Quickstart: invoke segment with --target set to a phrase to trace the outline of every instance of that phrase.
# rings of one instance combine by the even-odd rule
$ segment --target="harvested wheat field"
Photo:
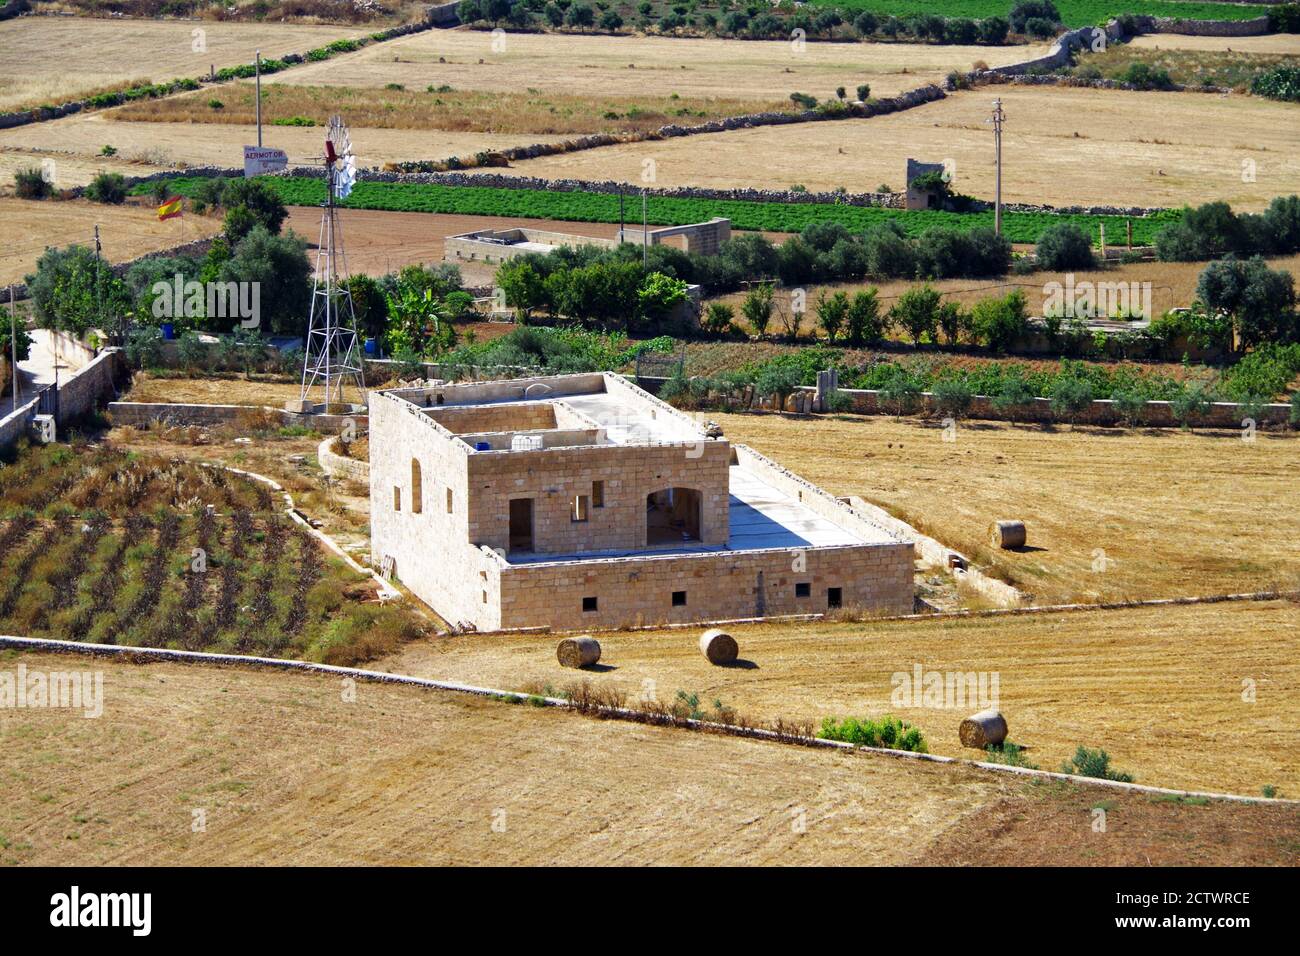
[[[89,721],[71,709],[5,711],[0,720],[6,739],[24,743],[5,750],[0,785],[0,860],[7,864],[624,864],[906,864],[951,854],[988,863],[1295,863],[1300,810],[1292,806],[1185,805],[1090,788],[1035,784],[991,773],[587,719],[572,714],[411,688],[359,684],[354,702],[344,702],[338,678],[169,664],[134,665],[75,657],[4,652],[3,669],[98,670],[104,672],[104,716]],[[970,836],[995,822],[1024,835],[977,851]],[[1110,823],[1105,834],[1092,834],[1088,809],[1105,799]],[[203,829],[194,833],[195,811],[202,811]],[[1049,826],[1024,826],[1041,817]]]
[[[862,416],[808,419],[765,414],[715,415],[732,441],[747,443],[834,494],[860,496],[883,507],[1032,594],[1035,603],[1087,602],[1228,593],[1300,586],[1300,512],[1290,507],[1300,475],[1300,434],[1261,431],[1249,444],[1236,432],[1166,429],[1133,430],[966,421],[959,424],[955,443],[943,441],[939,422]],[[991,550],[987,532],[994,519],[1023,519],[1028,525],[1029,547],[1019,552]]]
[[[1133,37],[1126,44],[1137,48],[1217,52],[1227,52],[1262,55],[1300,55],[1300,34],[1275,33],[1260,36],[1240,37],[1223,37],[1170,34],[1150,34]]]
[[[284,83],[265,86],[262,97],[263,123],[309,120],[323,127],[334,113],[343,115],[352,128],[413,129],[547,135],[645,131],[675,122],[703,122],[751,112],[794,109],[790,101],[710,97],[632,96],[583,96],[543,93],[413,90],[370,87],[306,86]],[[187,122],[222,125],[255,123],[256,105],[254,84],[247,81],[222,88],[215,107],[211,90],[129,104],[110,114],[114,120],[148,122]]]
[[[410,90],[448,85],[457,90],[518,92],[522,89],[603,97],[677,94],[682,97],[736,97],[785,101],[795,90],[826,100],[842,85],[851,93],[859,83],[870,83],[873,97],[887,96],[943,80],[952,69],[968,69],[978,59],[996,67],[1045,54],[1048,44],[995,47],[890,43],[807,43],[800,51],[787,41],[745,41],[644,36],[590,36],[508,33],[498,43],[489,31],[437,30],[402,38],[270,77],[270,83],[382,86],[395,82]]]
[[[60,163],[58,185],[65,188],[86,183],[102,167],[134,176],[166,168],[200,165],[243,167],[243,145],[257,143],[255,126],[178,123],[113,122],[113,109],[0,131],[0,162],[18,152],[43,152]],[[397,160],[433,159],[562,138],[532,135],[522,140],[519,135],[476,132],[432,132],[422,130],[353,128],[350,133],[359,165],[374,166]],[[264,145],[287,150],[290,165],[318,164],[323,151],[324,128],[263,126]],[[98,155],[106,144],[117,149],[118,163],[106,162]],[[13,160],[15,166],[34,164],[32,159]],[[130,160],[141,165],[134,169],[119,168]]]
[[[998,698],[1014,743],[1027,747],[1026,758],[1043,769],[1058,770],[1079,744],[1106,749],[1114,766],[1146,785],[1259,795],[1264,785],[1275,785],[1284,796],[1300,796],[1300,605],[1275,602],[906,621],[773,623],[727,627],[739,644],[740,660],[731,667],[712,667],[698,651],[699,628],[600,633],[601,666],[581,675],[558,666],[555,637],[535,634],[466,635],[420,641],[372,667],[507,689],[565,688],[578,680],[617,687],[634,700],[652,690],[656,698],[671,703],[678,691],[696,695],[707,717],[715,700],[750,718],[809,720],[894,714],[921,728],[931,752],[980,760],[982,752],[962,749],[956,732],[961,719],[980,709],[973,698],[960,708],[901,706],[891,699],[896,672],[911,676],[917,664],[927,671],[998,674]],[[1255,681],[1256,703],[1243,703],[1243,680]]]
[[[124,262],[145,254],[178,245],[182,241],[179,220],[158,222],[155,209],[137,205],[102,205],[83,200],[57,201],[53,200],[33,201],[0,197],[0,220],[6,224],[6,241],[0,248],[0,284],[23,281],[24,276],[34,270],[38,259],[46,247],[78,243],[93,247],[94,227],[99,224],[104,257],[111,262]],[[221,227],[221,220],[186,216],[184,237],[187,241],[215,234]]]
[[[0,112],[65,102],[144,81],[154,82],[206,75],[214,64],[217,69],[252,62],[258,48],[265,59],[301,52],[334,40],[365,35],[365,28],[353,25],[326,25],[270,24],[175,20],[111,19],[32,16],[0,22]],[[200,30],[206,50],[194,50]]]
[[[506,173],[543,177],[640,182],[645,159],[655,160],[656,186],[785,188],[798,183],[812,190],[874,191],[880,183],[902,189],[907,157],[954,161],[954,190],[981,198],[993,198],[995,166],[992,133],[987,120],[994,97],[1003,99],[1005,112],[1003,200],[1067,206],[1096,204],[1170,207],[1223,199],[1242,209],[1259,210],[1277,195],[1291,193],[1300,175],[1300,129],[1291,104],[1254,97],[1006,85],[963,92],[911,110],[880,117],[739,130],[654,142],[627,144],[517,162]],[[1256,182],[1242,182],[1243,159],[1255,161]],[[1205,130],[1232,131],[1207,137]]]

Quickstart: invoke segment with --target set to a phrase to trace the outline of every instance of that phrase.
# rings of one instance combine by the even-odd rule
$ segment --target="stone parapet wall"
[[[368,483],[370,467],[368,462],[344,456],[334,450],[337,446],[338,436],[331,436],[322,440],[317,449],[317,460],[323,470],[333,477],[351,479]]]
[[[511,566],[500,571],[501,628],[544,626],[557,630],[611,628],[828,612],[828,588],[841,588],[844,610],[893,614],[909,614],[913,608],[912,549],[910,542],[884,545],[808,548],[798,554],[800,570],[794,570],[796,555],[789,549],[589,560],[584,562]],[[810,594],[806,599],[795,596],[797,583],[810,583]],[[583,598],[596,597],[597,610],[583,612]],[[685,605],[673,607],[674,591],[685,591]]]

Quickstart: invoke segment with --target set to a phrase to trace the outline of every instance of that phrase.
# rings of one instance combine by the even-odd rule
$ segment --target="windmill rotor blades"
[[[333,168],[334,196],[342,200],[349,195],[356,181],[356,166],[348,129],[341,116],[335,115],[329,121],[326,137],[326,163]]]

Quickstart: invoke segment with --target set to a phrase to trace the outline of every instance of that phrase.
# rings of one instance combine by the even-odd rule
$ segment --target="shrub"
[[[1300,391],[1293,393],[1290,399],[1290,403],[1289,422],[1293,425],[1300,426]]]
[[[1062,376],[1053,384],[1049,398],[1053,412],[1073,423],[1080,412],[1087,408],[1094,397],[1092,385],[1085,379],[1069,376]]]
[[[1263,258],[1257,256],[1243,262],[1230,254],[1225,259],[1209,263],[1198,278],[1197,296],[1208,308],[1230,314],[1242,345],[1249,347],[1268,342],[1288,341],[1300,337],[1300,330],[1295,313],[1296,296],[1292,276],[1284,270],[1271,271]]]
[[[992,397],[992,403],[994,407],[1002,411],[1007,412],[1030,405],[1035,398],[1034,394],[1022,377],[1018,375],[1011,375],[1003,379],[1001,386]]]
[[[978,24],[980,41],[986,44],[992,45],[1003,44],[1010,30],[1010,24],[1007,19],[996,16],[981,19]]]
[[[1253,78],[1250,91],[1255,94],[1282,101],[1300,102],[1300,67],[1278,67]]]
[[[883,339],[885,327],[880,308],[877,288],[871,288],[856,292],[850,303],[845,319],[848,340],[851,345],[876,344]]]
[[[822,739],[841,741],[857,746],[876,747],[922,753],[928,753],[927,745],[920,730],[892,715],[886,715],[879,720],[850,718],[839,721],[829,717],[824,719],[817,736]]]
[[[816,306],[818,322],[825,331],[829,341],[834,342],[845,327],[850,306],[850,301],[847,293],[841,290],[834,293],[828,297],[823,293],[819,294]]]
[[[766,284],[762,284],[754,287],[746,296],[742,304],[741,310],[747,320],[760,338],[765,336],[769,327],[773,310],[773,286]]]
[[[1145,396],[1135,390],[1131,389],[1117,389],[1110,397],[1117,416],[1122,422],[1131,426],[1138,422],[1146,406]]]
[[[985,759],[989,762],[1030,769],[1038,769],[1038,767],[1024,757],[1024,748],[1008,740],[1000,744],[988,744],[985,748]]]
[[[123,204],[127,193],[124,177],[120,174],[104,172],[100,172],[94,176],[90,183],[85,187],[84,196],[90,200],[106,204]]]
[[[1019,33],[1025,33],[1029,19],[1036,18],[1045,20],[1052,24],[1060,22],[1060,14],[1051,0],[1017,0],[1009,14],[1010,27]]]
[[[860,101],[865,102],[869,99],[871,89],[869,84],[864,83],[857,85],[856,90],[857,99]]]
[[[271,187],[260,179],[230,179],[220,193],[221,205],[227,210],[224,225],[226,237],[233,246],[260,225],[272,234],[278,234],[288,214],[285,204]]]
[[[48,197],[52,191],[50,185],[45,179],[41,169],[33,167],[17,170],[14,175],[15,185],[15,193],[18,198],[38,200]]]
[[[1190,425],[1203,416],[1209,410],[1211,403],[1211,398],[1206,388],[1199,383],[1185,388],[1170,401],[1171,410],[1176,421],[1185,427]]]
[[[880,400],[894,411],[895,416],[901,416],[914,410],[922,390],[920,383],[905,371],[896,367],[893,375],[882,384],[879,390]]]
[[[1159,67],[1154,67],[1142,62],[1133,62],[1117,78],[1120,82],[1132,85],[1136,90],[1168,90],[1173,88],[1174,84],[1166,69]]]
[[[1118,771],[1111,768],[1109,755],[1102,749],[1093,750],[1079,745],[1073,758],[1062,765],[1062,772],[1072,774],[1121,782],[1133,782],[1133,777],[1129,774]]]
[[[731,305],[719,302],[709,303],[706,309],[701,323],[704,331],[714,335],[724,335],[731,331],[734,325],[735,311]]]
[[[997,352],[1005,352],[1025,334],[1028,325],[1027,302],[1023,292],[1016,288],[1003,297],[992,297],[980,300],[971,310],[970,319],[971,333],[976,340]]]
[[[162,352],[161,341],[157,328],[144,327],[131,330],[128,334],[124,351],[128,362],[136,369],[155,368],[161,364]]]
[[[911,287],[902,294],[889,312],[891,320],[907,332],[918,347],[924,337],[933,339],[937,330],[938,312],[942,295],[927,284]]]
[[[974,394],[969,384],[963,378],[951,378],[938,381],[930,388],[936,408],[941,413],[956,418],[964,417],[972,405]]]
[[[777,397],[776,408],[782,407],[786,396],[795,390],[802,382],[803,377],[802,370],[792,363],[773,362],[765,366],[756,377],[755,386],[760,394]]]
[[[1062,271],[1078,269],[1091,269],[1095,267],[1090,238],[1078,225],[1071,223],[1060,223],[1049,227],[1042,233],[1036,246],[1036,258],[1038,267],[1045,270]]]
[[[130,308],[130,300],[125,285],[96,254],[85,246],[73,245],[64,249],[48,248],[38,259],[35,273],[25,277],[41,327],[67,330],[81,337],[91,328],[113,326],[118,318]]]

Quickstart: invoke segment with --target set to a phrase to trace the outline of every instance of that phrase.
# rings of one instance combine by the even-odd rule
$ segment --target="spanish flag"
[[[158,207],[157,213],[159,222],[178,216],[183,216],[182,205],[182,197],[178,196],[166,199],[164,203]]]

